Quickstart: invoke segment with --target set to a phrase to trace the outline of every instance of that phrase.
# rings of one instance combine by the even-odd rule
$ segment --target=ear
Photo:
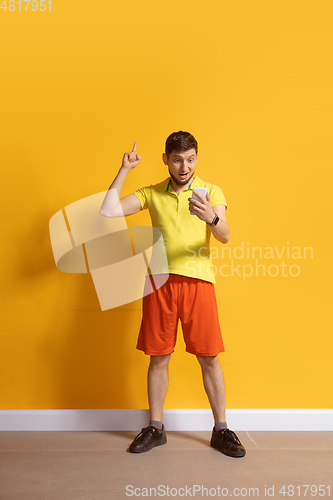
[[[162,154],[162,159],[165,165],[168,165],[167,157],[165,153]]]

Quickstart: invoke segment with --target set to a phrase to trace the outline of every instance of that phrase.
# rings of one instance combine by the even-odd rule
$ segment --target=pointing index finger
[[[135,140],[134,145],[132,151],[133,152],[137,151],[136,150],[137,143]]]

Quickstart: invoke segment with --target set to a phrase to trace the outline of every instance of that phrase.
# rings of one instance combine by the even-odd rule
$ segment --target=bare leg
[[[206,392],[211,406],[215,422],[225,422],[225,396],[224,379],[222,370],[217,356],[196,356],[201,366],[204,386]]]
[[[162,421],[162,415],[164,402],[168,387],[168,383],[169,379],[168,374],[168,364],[172,353],[160,356],[151,356],[147,379],[148,387],[148,396],[150,412],[150,420]]]

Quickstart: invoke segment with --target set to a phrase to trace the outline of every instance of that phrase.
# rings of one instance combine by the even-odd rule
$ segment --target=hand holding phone
[[[207,188],[203,187],[197,187],[199,188],[194,188],[192,194],[192,199],[193,199],[201,203],[201,202],[197,195],[196,197],[195,191],[199,192],[199,194],[206,198],[207,190]],[[191,213],[191,215],[196,215],[192,213]]]

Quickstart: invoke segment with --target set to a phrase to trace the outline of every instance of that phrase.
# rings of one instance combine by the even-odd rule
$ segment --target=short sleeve
[[[216,205],[221,205],[221,204],[226,206],[227,209],[227,204],[226,200],[221,188],[219,186],[215,185],[212,184],[209,194],[213,208]]]
[[[136,195],[140,202],[143,210],[148,208],[148,202],[147,204],[148,197],[148,193],[149,187],[144,187],[140,189],[139,189],[133,193]]]

